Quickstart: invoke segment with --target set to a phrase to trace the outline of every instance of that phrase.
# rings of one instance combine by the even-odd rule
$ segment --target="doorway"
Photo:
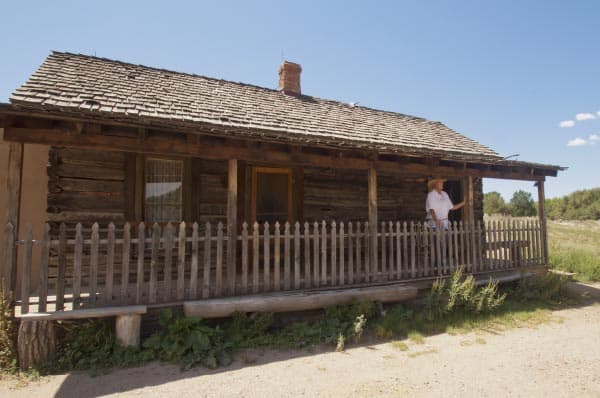
[[[251,220],[256,221],[260,224],[267,222],[273,224],[278,221],[282,224],[292,219],[292,170],[288,168],[258,167],[252,167],[252,186],[251,209]]]

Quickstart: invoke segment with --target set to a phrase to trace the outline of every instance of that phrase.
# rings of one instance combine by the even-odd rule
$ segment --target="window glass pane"
[[[145,170],[145,220],[148,222],[166,222],[170,221],[177,222],[182,220],[182,179],[183,161],[175,160],[154,159],[150,158],[146,159]]]

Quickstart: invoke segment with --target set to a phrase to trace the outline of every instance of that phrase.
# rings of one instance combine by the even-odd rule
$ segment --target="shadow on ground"
[[[137,393],[141,396],[153,396],[153,387],[184,379],[203,378],[225,372],[231,372],[231,376],[235,378],[235,372],[240,369],[293,359],[301,357],[317,355],[321,353],[334,351],[334,346],[320,346],[297,350],[280,350],[263,348],[243,350],[235,354],[235,361],[231,365],[213,370],[199,367],[184,372],[178,366],[153,362],[144,366],[135,368],[118,369],[106,374],[99,375],[95,377],[86,372],[75,372],[68,374],[56,393],[54,397],[96,397],[136,390],[144,390]],[[569,288],[575,295],[579,295],[584,299],[563,308],[570,308],[583,307],[600,303],[600,283],[592,284],[585,284],[577,282],[569,282]],[[371,339],[366,339],[360,346],[369,348],[371,344],[382,342]],[[202,391],[198,391],[198,395],[202,395]]]
[[[137,393],[141,396],[153,396],[152,387],[158,386],[183,379],[202,378],[225,372],[233,372],[245,368],[307,356],[317,355],[321,353],[334,351],[333,347],[313,347],[312,349],[296,350],[252,349],[243,350],[236,353],[234,362],[228,366],[212,370],[200,366],[183,372],[179,366],[165,363],[153,362],[140,367],[115,370],[109,373],[91,377],[88,372],[73,372],[68,375],[56,392],[55,397],[65,398],[74,397],[96,397],[136,390],[144,390]],[[198,391],[199,396],[202,396],[202,392]]]
[[[569,282],[568,287],[570,291],[577,295],[580,295],[584,298],[583,303],[584,305],[589,303],[600,302],[600,283],[589,284],[585,284],[580,282]]]

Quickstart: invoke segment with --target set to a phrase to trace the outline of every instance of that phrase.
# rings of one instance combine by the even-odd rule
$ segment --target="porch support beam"
[[[464,181],[465,182],[464,186],[463,199],[467,201],[467,203],[465,206],[464,221],[468,223],[473,223],[475,219],[474,214],[474,191],[473,176],[467,176]]]
[[[467,208],[468,210],[468,220],[472,225],[475,221],[475,201],[473,196],[474,196],[475,189],[473,187],[473,178],[474,177],[471,176],[467,177],[467,189],[468,201],[469,207]]]
[[[538,190],[538,216],[540,224],[540,229],[542,244],[542,251],[543,261],[544,265],[547,265],[548,259],[548,253],[547,230],[547,226],[545,208],[545,191],[544,180],[540,180],[536,183]]]
[[[377,173],[375,168],[371,166],[368,171],[368,208],[370,244],[370,251],[369,255],[370,261],[370,268],[371,278],[374,278],[378,270],[377,257],[378,259],[378,241],[377,236],[378,218],[377,183]]]
[[[7,192],[7,222],[13,225],[13,236],[18,238],[22,181],[23,157],[24,144],[11,142],[9,145],[8,166],[7,182],[6,186]],[[14,293],[16,288],[16,276],[17,254],[16,248],[13,246],[10,251],[7,247],[5,253],[12,253],[12,256],[4,256],[4,260],[0,270],[0,277],[4,277],[8,284],[8,291]],[[6,244],[14,245],[14,241],[9,243],[7,238]]]
[[[228,182],[227,205],[227,235],[228,239],[227,244],[227,272],[229,291],[232,296],[235,292],[236,259],[237,237],[237,210],[238,194],[237,190],[238,182],[237,174],[238,163],[237,159],[230,159],[228,163]]]
[[[536,181],[545,175],[556,176],[556,170],[535,169],[533,174],[528,170],[513,167],[496,165],[497,171],[481,167],[477,168],[442,165],[434,166],[413,161],[411,157],[405,157],[402,162],[390,160],[370,160],[340,151],[336,152],[336,157],[329,154],[322,154],[288,151],[250,147],[245,146],[243,140],[226,140],[220,143],[203,141],[206,136],[198,135],[198,143],[150,138],[141,141],[135,137],[101,135],[84,129],[83,134],[70,133],[57,129],[6,127],[4,137],[6,141],[35,143],[39,144],[142,153],[184,155],[212,159],[232,158],[249,161],[301,166],[327,167],[345,169],[367,170],[372,166],[376,166],[380,173],[405,174],[437,174],[452,177],[462,177],[467,176]]]

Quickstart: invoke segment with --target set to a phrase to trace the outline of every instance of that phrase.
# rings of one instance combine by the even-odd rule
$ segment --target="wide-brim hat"
[[[429,179],[427,183],[428,189],[428,190],[432,190],[435,183],[439,181],[444,182],[445,182],[448,180],[440,177],[436,177]]]

